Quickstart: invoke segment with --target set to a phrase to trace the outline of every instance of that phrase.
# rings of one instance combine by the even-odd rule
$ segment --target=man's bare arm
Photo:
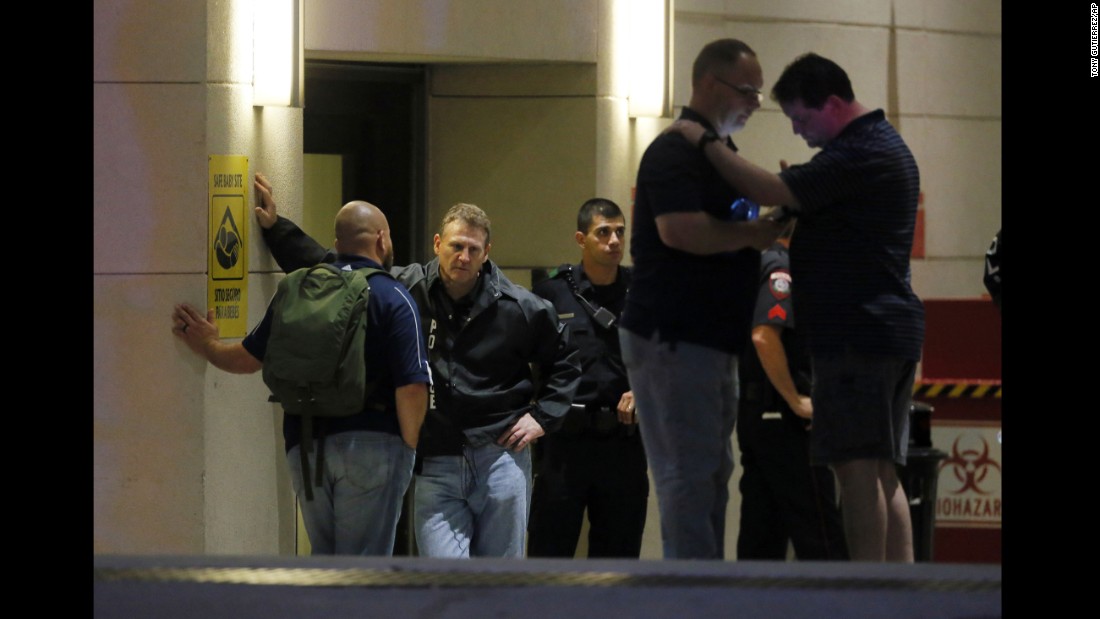
[[[799,205],[798,200],[778,175],[752,163],[720,142],[713,140],[704,145],[704,153],[726,181],[750,199],[764,206],[774,206],[783,205],[796,210]],[[691,144],[697,144],[705,131],[702,125],[693,121],[680,119],[670,125],[666,131],[680,132]]]
[[[184,303],[175,306],[173,317],[173,334],[183,340],[196,353],[221,370],[238,374],[250,374],[259,371],[263,364],[244,348],[241,342],[229,344],[220,341],[218,328],[214,319],[214,310],[210,309],[205,316],[190,304]]]
[[[421,428],[426,415],[428,396],[428,387],[426,383],[413,383],[396,388],[395,393],[398,420],[403,440],[410,447],[415,449],[417,445]]]
[[[752,333],[752,340],[766,375],[773,386],[788,404],[796,415],[807,419],[812,417],[811,397],[798,393],[789,369],[788,359],[781,340],[781,328],[775,325],[767,324],[753,326]]]

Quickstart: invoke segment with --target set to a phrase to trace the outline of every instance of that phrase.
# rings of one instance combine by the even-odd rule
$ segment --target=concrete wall
[[[212,154],[248,155],[250,172],[263,171],[275,179],[280,212],[301,223],[303,196],[299,180],[303,173],[301,109],[251,106],[251,0],[96,0],[94,4],[94,551],[110,553],[293,553],[294,508],[283,460],[278,410],[269,404],[259,376],[233,376],[206,366],[169,334],[172,304],[181,300],[203,305],[206,291],[207,157]],[[629,211],[634,176],[642,151],[670,119],[628,119],[620,44],[631,36],[624,26],[628,0],[305,0],[306,53],[312,58],[431,63],[429,121],[429,234],[446,208],[458,200],[480,204],[494,220],[493,258],[505,266],[553,265],[577,257],[570,239],[576,207],[592,194],[610,197]],[[1000,223],[1000,2],[996,0],[839,0],[822,4],[781,0],[675,0],[674,105],[688,102],[691,63],[702,44],[728,35],[746,40],[760,55],[767,90],[792,58],[810,49],[834,59],[848,70],[862,102],[885,109],[913,149],[921,168],[926,212],[925,259],[914,261],[914,284],[922,298],[980,296],[982,254]],[[735,140],[751,159],[778,169],[778,160],[803,161],[812,155],[773,103],[767,102]],[[257,323],[279,278],[253,225],[249,242],[249,325]],[[654,502],[643,557],[660,557]],[[729,508],[727,556],[732,559],[739,500],[734,490]]]
[[[578,206],[591,197],[596,185],[596,101],[594,64],[579,65],[501,66],[441,65],[432,71],[429,123],[429,222],[435,232],[444,211],[456,202],[471,202],[484,208],[493,222],[492,257],[498,264],[511,267],[554,264],[576,259],[576,244],[571,242]]]
[[[603,2],[589,0],[307,0],[305,42],[310,57],[360,60],[367,56],[375,60],[445,62],[594,62],[597,51],[597,6]]]
[[[302,141],[301,109],[252,107],[252,2],[248,0],[97,0],[94,5],[94,368],[94,551],[99,552],[154,553],[281,553],[293,548],[294,506],[282,457],[280,418],[258,375],[233,376],[209,367],[170,334],[172,305],[185,300],[201,308],[206,304],[209,154],[247,155],[251,172],[262,170],[277,178],[301,177]],[[249,243],[249,325],[258,322],[275,285],[274,267],[254,226]],[[287,182],[279,192],[288,213],[300,212],[301,191]]]

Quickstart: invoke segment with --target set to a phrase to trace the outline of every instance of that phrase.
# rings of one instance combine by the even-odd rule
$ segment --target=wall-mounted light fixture
[[[672,76],[671,61],[673,10],[674,0],[630,0],[630,17],[631,27],[626,34],[630,39],[628,47],[630,49],[629,117],[670,117],[672,112],[671,99]]]
[[[300,107],[302,103],[302,88],[304,81],[302,10],[302,0],[254,0],[253,37],[254,66],[253,85],[253,105],[258,106],[277,106]]]

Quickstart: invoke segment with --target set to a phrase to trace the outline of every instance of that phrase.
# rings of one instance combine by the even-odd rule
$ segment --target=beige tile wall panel
[[[234,375],[213,368],[170,334],[172,305],[183,300],[200,307],[205,306],[206,276],[202,275],[96,276],[94,293],[95,421],[96,552],[192,552],[225,553],[279,552],[279,539],[293,539],[278,532],[278,526],[293,526],[293,498],[283,456],[280,408],[266,401],[268,393],[260,374]],[[249,278],[248,325],[260,321],[278,278],[267,274]]]
[[[274,194],[279,214],[301,224],[304,193],[302,182],[304,171],[303,138],[303,108],[272,107],[251,107],[229,99],[211,96],[210,116],[223,115],[227,122],[238,123],[239,131],[210,122],[208,128],[211,153],[243,154],[249,156],[249,173],[253,179],[256,172],[261,172],[274,184]],[[281,272],[263,241],[261,231],[250,208],[249,213],[250,246],[248,264],[250,272]],[[256,206],[254,190],[250,184],[245,191],[250,206]],[[224,139],[226,144],[217,144]]]
[[[243,155],[249,158],[249,174],[253,173],[254,157],[251,151],[261,139],[258,120],[268,113],[268,108],[253,106],[252,85],[228,84],[208,84],[206,91],[205,146],[208,155]],[[293,125],[287,126],[282,116],[272,123],[266,136],[276,140],[294,129]],[[271,107],[270,112],[275,114],[288,109],[300,116],[301,109]],[[247,196],[251,199],[253,192],[247,192]],[[300,138],[293,143],[301,144]]]
[[[984,253],[997,230],[993,230],[980,248],[981,257],[971,258],[911,260],[912,286],[917,295],[923,300],[934,299],[974,299],[988,293],[983,284],[984,266]]]
[[[301,110],[290,108],[258,108],[252,106],[252,84],[209,84],[206,89],[205,155],[204,200],[209,200],[209,155],[248,156],[248,178],[245,189],[248,235],[248,271],[270,271],[277,268],[265,246],[251,208],[254,204],[254,193],[251,182],[260,162],[254,153],[261,144],[288,144],[297,146],[295,153],[279,152],[282,157],[270,157],[266,160],[288,162],[301,158],[300,122],[297,123],[298,131],[294,133],[296,125],[282,120],[287,116],[301,118]],[[276,191],[290,188],[288,181],[302,176],[276,175],[276,170],[263,170],[273,182],[285,181],[276,185]],[[209,206],[188,205],[188,212],[193,219],[209,218]],[[261,119],[275,118],[275,122],[261,123]],[[294,180],[293,185],[300,185],[300,181]],[[208,227],[203,234],[210,234]]]
[[[310,0],[304,3],[304,21],[303,30],[307,57],[323,57],[334,55],[369,52],[385,55],[408,54],[412,46],[409,41],[410,26],[418,9],[416,3],[399,0]]]
[[[819,150],[809,148],[801,138],[793,133],[789,119],[777,109],[761,109],[754,113],[745,128],[732,136],[742,155],[767,170],[778,173],[781,169],[778,160],[782,159],[793,165],[808,161]]]
[[[903,120],[906,138],[920,166],[922,190],[924,194],[926,257],[931,258],[975,257],[985,252],[992,237],[1001,224],[1002,182],[1001,153],[1001,122],[996,120],[941,119],[933,118],[907,118]]]
[[[884,24],[889,22],[891,1],[887,0],[829,0],[825,2],[808,2],[804,0],[675,0],[675,9],[677,13],[703,13],[721,17],[761,20],[778,19],[788,21],[807,21],[837,23]]]
[[[637,168],[631,161],[630,137],[632,132],[632,125],[627,116],[628,101],[624,98],[600,97],[595,100],[597,117],[596,125],[595,185],[589,198],[597,196],[610,199],[620,206],[627,218],[629,243],[630,212],[632,203],[631,189],[635,182]],[[574,206],[574,212],[580,207],[581,201]]]
[[[205,395],[204,436],[204,516],[206,531],[204,552],[214,554],[278,553],[278,506],[280,493],[289,491],[285,468],[281,430],[281,409],[275,404],[266,402],[269,393],[259,373],[244,375],[231,374],[207,365],[204,374]],[[263,294],[255,285],[255,278],[250,278],[250,297],[256,294],[249,304],[263,306],[271,294]],[[179,351],[181,355],[195,356],[188,349]],[[259,319],[249,319],[249,327],[255,325]]]
[[[433,154],[429,172],[430,229],[435,231],[445,209],[458,202],[471,202],[485,209],[493,223],[493,245],[491,257],[502,266],[528,266],[559,263],[576,257],[557,235],[542,234],[544,230],[566,229],[570,220],[575,222],[576,208],[590,196],[595,186],[595,105],[592,98],[459,98],[433,97],[430,112],[430,150]]]
[[[248,155],[250,175],[261,169],[274,182],[281,214],[300,222],[301,190],[302,152],[302,110],[298,108],[252,108],[250,89],[235,85],[94,84],[94,268],[96,272],[204,272],[207,265],[207,183],[209,154]],[[254,219],[250,219],[251,243],[249,264],[252,271],[278,270],[264,246]],[[251,205],[253,190],[245,191]]]
[[[207,217],[197,216],[207,201],[207,162],[205,146],[205,87],[201,85],[173,84],[95,84],[93,88],[93,151],[94,237],[93,268],[96,273],[200,273],[206,270]]]
[[[709,14],[715,17],[721,17],[727,14],[725,0],[674,0],[674,11],[679,17],[686,13],[704,13]]]
[[[894,13],[896,22],[899,27],[944,31],[992,34],[1001,34],[1002,0],[893,0]]]
[[[770,91],[788,64],[806,52],[813,52],[830,59],[842,66],[849,76],[857,99],[871,108],[886,108],[888,99],[890,59],[891,55],[889,30],[885,28],[823,24],[762,24],[747,24],[751,38],[746,41],[756,50],[764,72],[765,94],[763,108],[780,112],[779,105],[770,99]]]
[[[633,40],[633,36],[629,21],[629,11],[632,0],[599,0],[597,4],[597,33],[598,43],[597,47],[596,68],[598,79],[598,91],[599,96],[624,97],[629,96],[629,82],[630,56],[625,52]]]
[[[207,371],[206,364],[170,333],[172,304],[177,299],[201,300],[206,293],[204,275],[96,275],[93,280],[93,323],[94,493],[94,552],[127,553],[200,553],[204,551],[204,393]]]
[[[282,411],[279,405],[267,402],[269,391],[263,383],[262,374],[236,375],[199,363],[204,379],[204,471],[204,518],[206,529],[205,552],[211,554],[230,554],[279,553],[279,515],[293,523],[294,506],[282,435]],[[262,320],[268,301],[274,294],[279,277],[261,274],[249,276],[248,324],[250,328]],[[190,365],[199,359],[181,343],[171,354],[178,361]],[[239,339],[226,339],[231,344]]]
[[[748,44],[756,53],[762,67],[765,95],[761,109],[779,110],[778,105],[769,99],[770,90],[786,66],[801,54],[812,51],[835,61],[848,72],[857,96],[865,103],[877,107],[885,106],[887,98],[887,60],[889,51],[889,30],[881,28],[819,24],[718,21],[678,18],[676,26],[674,73],[674,103],[679,106],[686,105],[690,99],[692,63],[704,44],[719,38],[737,38]]]
[[[673,105],[677,108],[687,105],[691,95],[692,65],[701,48],[711,41],[722,38],[736,38],[744,41],[755,50],[757,46],[739,24],[733,24],[724,20],[696,16],[686,17],[678,16],[674,24],[672,65],[673,83],[672,97]]]
[[[206,60],[206,81],[214,83],[232,83],[247,86],[250,93],[253,76],[253,27],[255,0],[207,0],[208,6]],[[302,0],[305,5],[313,0]]]
[[[93,4],[93,82],[140,82],[144,81],[198,83],[205,78],[207,69],[206,46],[208,0],[96,0]]]
[[[305,185],[304,190],[302,230],[320,243],[334,244],[334,221],[337,214],[344,204],[342,192],[343,166],[343,156],[338,154],[322,154],[313,153],[303,156]],[[390,205],[377,205],[385,212],[390,210]],[[393,244],[401,250],[399,239],[395,239]]]
[[[596,62],[597,0],[394,0],[310,0],[306,3],[305,44],[311,58],[364,58],[421,61],[508,60]]]
[[[450,65],[437,67],[432,71],[431,84],[431,96],[512,96],[535,97],[568,96],[576,97],[593,96],[596,92],[596,69],[594,64],[588,63],[553,64],[539,63],[518,65],[502,64]]]
[[[903,31],[898,33],[898,53],[899,99],[902,113],[947,116],[965,116],[987,119],[1001,117],[1001,39],[997,37]]]

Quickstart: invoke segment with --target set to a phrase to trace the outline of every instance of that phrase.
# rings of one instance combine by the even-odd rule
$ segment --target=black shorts
[[[890,356],[862,354],[850,351],[834,355],[814,355],[813,360],[811,458],[814,464],[830,465],[858,459],[884,459],[905,465],[909,435],[909,420],[916,361]]]

